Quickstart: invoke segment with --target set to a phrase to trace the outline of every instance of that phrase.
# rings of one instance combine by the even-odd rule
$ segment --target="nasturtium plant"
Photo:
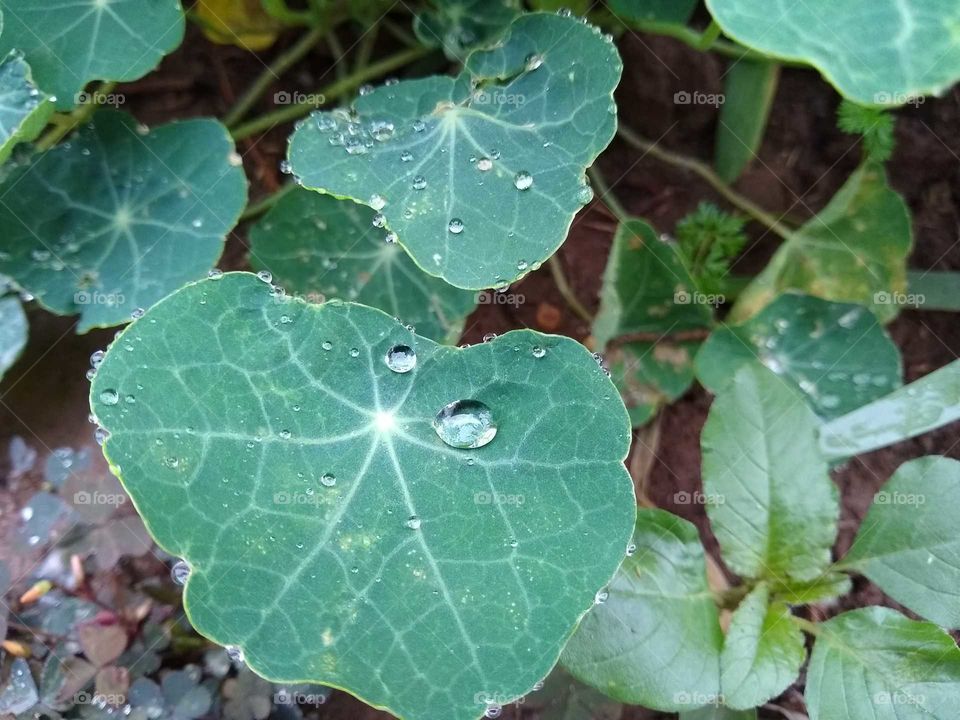
[[[617,123],[612,95],[623,68],[615,46],[596,29],[572,17],[538,12],[518,16],[495,45],[469,54],[458,77],[436,76],[386,85],[359,97],[350,110],[314,113],[292,136],[288,154],[291,169],[305,187],[372,206],[382,215],[382,223],[422,269],[458,287],[469,289],[504,287],[540,266],[562,243],[577,211],[593,197],[584,173],[611,140]]]
[[[605,5],[614,14],[616,18],[629,24],[648,22],[657,22],[682,24],[687,22],[698,4],[698,0],[609,0]]]
[[[50,97],[41,92],[34,83],[30,68],[19,51],[13,49],[0,63],[0,163],[4,162],[10,155],[16,143],[33,140],[40,134],[54,110],[54,104]]]
[[[58,314],[80,314],[78,331],[124,323],[137,308],[146,308],[186,282],[203,277],[220,257],[226,233],[234,226],[246,201],[246,181],[232,142],[220,122],[207,119],[181,121],[149,130],[121,112],[101,111],[70,142],[38,156],[9,175],[0,186],[0,268],[46,308]]]
[[[430,6],[415,16],[413,28],[417,38],[425,45],[431,47],[441,47],[448,58],[462,62],[471,50],[498,37],[520,13],[518,0],[431,0]]]
[[[268,15],[261,0],[199,0],[193,8],[192,19],[200,25],[206,37],[217,43],[235,45],[253,51],[259,51],[268,48],[275,42],[283,26],[280,22]]]
[[[279,291],[251,274],[231,273],[187,286],[163,300],[125,330],[106,353],[91,388],[91,406],[106,435],[105,453],[160,546],[191,564],[184,602],[193,626],[217,643],[240,646],[250,667],[271,681],[312,681],[341,688],[401,716],[475,718],[492,706],[522,695],[548,673],[573,629],[622,561],[635,519],[634,487],[622,463],[629,445],[629,421],[612,384],[585,348],[566,338],[519,330],[466,349],[434,344],[378,310],[334,300],[321,305],[283,300]]]
[[[27,319],[19,299],[14,295],[0,296],[0,379],[16,361],[27,342],[28,330]]]
[[[92,80],[117,81],[137,80],[158,65],[161,59],[179,45],[183,39],[185,20],[180,0],[142,2],[138,0],[92,0],[88,2],[63,3],[59,0],[1,0],[5,29],[0,36],[0,55],[15,49],[21,51],[30,65],[37,84],[45,92],[55,96],[57,109],[65,110],[80,104],[79,96],[85,85]]]
[[[420,270],[386,231],[375,227],[376,212],[365,206],[298,188],[282,198],[250,231],[250,262],[254,269],[270,271],[274,280],[286,290],[311,300],[322,302],[325,297],[354,301],[380,309],[413,326],[419,335],[439,341],[455,341],[462,331],[465,318],[476,307],[477,293],[457,288]]]
[[[795,3],[788,0],[707,0],[707,7],[726,34],[747,46],[778,58],[803,62],[814,66],[846,97],[866,105],[901,105],[919,96],[940,94],[960,79],[960,47],[956,41],[956,28],[960,21],[960,8],[951,0],[849,0],[840,4],[826,0],[811,0]]]
[[[770,60],[738,59],[730,64],[726,71],[724,79],[724,101],[720,111],[715,139],[714,162],[718,175],[727,182],[734,182],[746,167],[757,155],[778,83],[781,65]]]

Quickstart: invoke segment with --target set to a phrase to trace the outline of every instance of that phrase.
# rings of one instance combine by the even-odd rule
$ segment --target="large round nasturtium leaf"
[[[234,226],[246,201],[246,180],[229,136],[220,122],[204,119],[176,122],[148,131],[123,112],[101,111],[75,137],[13,172],[0,186],[0,272],[10,276],[49,310],[62,315],[80,313],[78,332],[124,323],[137,308],[146,308],[185,283],[203,276],[219,259],[227,232]]]
[[[520,12],[518,0],[433,0],[434,7],[425,9],[414,17],[413,29],[418,40],[428,47],[442,47],[448,59],[462,62],[471,50],[499,36]]]
[[[359,97],[350,111],[316,112],[295,131],[289,146],[289,163],[305,187],[373,206],[420,267],[458,287],[472,289],[505,286],[536,268],[561,246],[575,214],[592,197],[584,173],[614,136],[617,112],[612,96],[623,67],[613,42],[576,18],[534,12],[515,19],[496,46],[470,54],[459,77],[437,76],[387,85]]]
[[[864,105],[901,105],[918,96],[942,93],[960,78],[960,45],[957,41],[957,28],[960,23],[960,6],[953,0],[847,0],[839,3],[831,0],[707,0],[708,9],[726,34],[747,46],[779,58],[807,63],[819,69],[826,79],[843,95]]]
[[[180,0],[93,0],[64,3],[60,0],[2,0],[5,27],[0,39],[0,53],[5,54],[14,48],[23,52],[33,71],[37,83],[42,90],[55,96],[58,110],[69,109],[80,103],[79,93],[91,80],[128,81],[139,79],[157,66],[163,56],[175,49],[182,41],[185,22]]]
[[[739,368],[748,363],[761,363],[797,386],[820,417],[832,418],[851,411],[891,392],[901,385],[902,366],[899,351],[874,314],[859,305],[831,302],[811,296],[788,293],[777,298],[757,315],[740,325],[725,325],[713,331],[696,356],[697,378],[709,389],[715,392],[730,382]]]
[[[269,270],[276,281],[288,291],[312,301],[321,301],[326,297],[354,301],[380,309],[413,326],[419,335],[443,342],[456,341],[462,330],[465,318],[476,307],[477,293],[456,288],[440,279],[425,273],[395,243],[385,242],[386,232],[374,226],[375,211],[364,206],[317,193],[298,189],[283,197],[250,231],[250,263],[256,270]]]
[[[315,305],[289,299],[251,274],[232,273],[186,286],[153,307],[119,336],[101,364],[91,390],[92,411],[108,433],[104,451],[161,548],[188,561],[192,569],[185,591],[185,607],[195,628],[218,643],[241,646],[250,668],[273,681],[308,681],[336,686],[403,718],[478,718],[489,705],[521,696],[547,674],[575,626],[622,561],[633,527],[636,507],[632,483],[623,463],[631,440],[628,418],[611,382],[584,347],[566,338],[519,330],[466,349],[434,344],[377,309],[336,301]]]
[[[657,509],[640,509],[630,553],[607,590],[605,600],[585,617],[563,652],[562,664],[577,678],[624,702],[666,711],[684,710],[711,702],[720,697],[719,660],[723,638],[717,607],[708,586],[704,552],[696,527],[671,513]]]
[[[19,299],[13,295],[0,296],[0,380],[3,375],[15,362],[26,344],[28,329],[28,323]],[[2,278],[0,278],[0,285],[2,285]]]
[[[820,624],[807,672],[805,698],[810,720],[954,720],[957,716],[957,699],[960,695],[960,650],[951,636],[931,623],[911,620],[891,608],[874,606],[849,611]]]
[[[0,162],[6,161],[17,143],[32,140],[40,134],[54,110],[54,105],[50,97],[39,91],[34,82],[29,66],[18,51],[11,51],[0,63]]]
[[[960,502],[960,462],[951,458],[932,456],[904,463],[877,494],[852,547],[840,563],[841,567],[863,573],[894,599],[912,610],[944,627],[960,628],[960,600],[956,591],[960,586],[960,539],[957,532],[957,509]]]

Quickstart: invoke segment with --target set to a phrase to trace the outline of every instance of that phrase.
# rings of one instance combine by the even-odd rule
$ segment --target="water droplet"
[[[458,218],[454,218],[449,221],[448,228],[449,232],[453,234],[459,234],[463,232],[464,228],[464,224],[462,220]]]
[[[212,280],[217,280],[223,277],[223,271],[219,269],[215,268],[208,271],[208,278]]]
[[[381,228],[385,227],[386,223],[386,217],[381,213],[377,213],[373,218],[371,222],[374,227]]]
[[[414,369],[416,365],[417,359],[416,353],[410,346],[400,344],[393,347],[388,351],[385,357],[385,361],[389,369],[397,373],[406,373]]]
[[[170,575],[173,582],[180,586],[185,585],[191,572],[190,564],[183,560],[178,560],[171,568]]]
[[[527,190],[532,187],[534,181],[532,175],[526,171],[520,171],[515,175],[514,184],[517,189],[523,191]]]
[[[426,127],[423,121],[418,119],[414,121],[413,126],[413,130],[418,133],[423,132]]]
[[[517,268],[519,271],[523,271],[527,269],[528,267],[528,263],[524,260],[520,260],[517,264]]]
[[[135,308],[131,313],[131,319],[136,320],[142,318],[146,311],[142,308]]]
[[[497,337],[497,333],[487,333],[482,337],[482,341],[485,343],[491,341]]]
[[[492,413],[483,402],[467,399],[452,402],[441,409],[433,421],[433,427],[439,438],[448,445],[458,448],[478,448],[486,445],[493,440],[497,432]]]
[[[358,91],[359,95],[363,96],[368,95],[374,92],[374,87],[369,84],[364,84],[359,87]]]
[[[328,341],[323,341],[321,345],[322,349],[325,351],[329,351],[331,350],[333,346],[332,342]]]
[[[335,475],[329,472],[323,474],[320,479],[321,484],[326,487],[333,487],[336,485],[337,479]]]
[[[358,357],[360,353],[359,349],[354,347],[349,350],[349,354],[351,358],[356,358]]]
[[[272,283],[273,277],[271,272],[266,270],[262,270],[257,273],[258,279],[265,283]]]
[[[493,165],[492,161],[486,157],[482,157],[477,161],[476,165],[477,169],[483,172],[486,172],[492,169]]]
[[[234,663],[241,664],[244,662],[244,656],[243,652],[239,647],[235,646],[226,646],[225,649],[227,654]]]
[[[398,236],[394,231],[390,231],[385,235],[384,240],[386,244],[396,244],[398,240]]]
[[[412,530],[416,530],[420,529],[422,523],[420,518],[415,515],[411,515],[404,524]]]
[[[409,162],[413,160],[413,156],[409,151],[405,151],[401,153],[400,158],[402,162]]]
[[[416,190],[423,190],[427,185],[427,181],[422,175],[418,175],[413,178],[412,184],[412,188]]]
[[[115,389],[106,389],[101,392],[99,397],[101,402],[106,405],[111,406],[116,405],[119,400],[119,395]]]
[[[528,55],[525,61],[525,69],[528,71],[532,71],[538,69],[543,63],[543,56],[538,54],[534,53],[529,55]]]
[[[370,198],[369,203],[372,208],[377,211],[381,210],[385,207],[387,203],[386,199],[382,196],[378,194],[373,194]]]
[[[534,346],[531,351],[534,358],[543,358],[546,354],[546,349],[541,346]]]
[[[595,598],[595,604],[600,605],[605,603],[609,596],[609,591],[602,589],[596,593]]]
[[[484,717],[492,719],[499,718],[502,712],[502,708],[501,705],[494,703],[489,703],[484,712]]]

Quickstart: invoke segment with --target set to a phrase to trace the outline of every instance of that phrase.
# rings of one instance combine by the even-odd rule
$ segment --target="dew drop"
[[[335,475],[329,472],[323,474],[320,479],[321,484],[326,487],[335,487],[337,480]]]
[[[180,586],[185,585],[191,572],[191,568],[187,562],[183,560],[179,560],[171,567],[170,576],[174,583]]]
[[[609,596],[608,591],[604,589],[597,592],[595,596],[595,604],[600,605],[605,603]]]
[[[489,703],[484,712],[484,717],[490,719],[499,718],[502,712],[502,708],[499,704],[493,703]]]
[[[486,157],[482,157],[477,161],[476,165],[477,169],[483,172],[486,172],[492,169],[493,165],[492,161]]]
[[[409,162],[413,160],[413,156],[409,151],[405,151],[401,153],[400,158],[402,162]]]
[[[537,345],[532,348],[531,353],[533,357],[538,359],[543,358],[546,354],[546,349],[541,346]]]
[[[433,422],[433,427],[439,438],[448,445],[458,448],[478,448],[486,445],[493,440],[497,432],[492,413],[485,404],[476,400],[466,399],[452,402],[442,408],[437,414]]]
[[[520,171],[515,175],[514,184],[517,189],[523,191],[527,190],[532,187],[534,181],[532,175],[526,171]]]
[[[226,646],[225,649],[227,654],[234,663],[241,664],[244,662],[244,656],[243,652],[239,647],[235,646]]]
[[[119,395],[115,389],[106,389],[101,392],[99,397],[101,402],[105,405],[112,406],[117,404],[119,400]]]
[[[428,185],[426,180],[423,176],[419,175],[413,178],[412,184],[412,188],[416,190],[423,190]]]
[[[258,279],[265,283],[272,283],[273,277],[271,272],[266,270],[262,270],[257,273]]]
[[[332,342],[328,341],[323,341],[321,345],[322,349],[325,351],[330,351],[333,347],[333,346]]]
[[[386,217],[381,213],[377,213],[373,218],[371,222],[374,227],[381,228],[385,227],[386,223]]]
[[[349,350],[349,354],[351,358],[356,358],[358,357],[360,353],[359,349],[354,347]]]
[[[528,71],[532,71],[538,69],[543,63],[543,56],[538,54],[534,53],[527,56],[525,62],[525,69]]]
[[[458,218],[454,218],[449,221],[448,228],[449,232],[453,234],[457,235],[463,232],[464,228],[464,224],[462,220]]]
[[[413,370],[417,362],[417,357],[415,351],[409,346],[400,344],[389,349],[385,357],[385,361],[389,369],[397,373],[406,373]]]
[[[223,275],[223,271],[219,269],[215,268],[208,271],[208,278],[212,280],[216,280],[221,279]]]
[[[387,203],[386,199],[382,196],[378,194],[373,194],[370,198],[369,203],[372,208],[377,211],[381,210],[385,207]]]
[[[398,235],[392,231],[388,231],[384,238],[385,244],[396,244],[398,240]]]
[[[416,530],[420,529],[422,523],[420,518],[415,515],[411,515],[404,524],[412,530]]]

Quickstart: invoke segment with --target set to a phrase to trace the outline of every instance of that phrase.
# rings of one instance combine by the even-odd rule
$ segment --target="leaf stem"
[[[262,0],[262,6],[265,12],[273,18],[285,24],[292,25],[312,25],[316,19],[313,12],[306,10],[293,10],[287,5],[286,0]]]
[[[270,209],[283,197],[299,187],[296,182],[288,182],[280,187],[279,189],[256,202],[249,205],[240,216],[239,222],[249,221],[258,217],[266,212]]]
[[[626,142],[644,153],[664,162],[697,174],[729,202],[784,239],[789,239],[792,232],[775,217],[732,188],[708,165],[698,160],[667,150],[637,134],[621,124],[617,132]]]
[[[593,320],[593,316],[579,300],[567,281],[563,267],[557,255],[552,255],[547,262],[556,287],[567,304],[574,313],[588,324],[592,324]]]
[[[791,614],[790,619],[803,630],[809,634],[816,636],[820,636],[821,630],[818,624]]]
[[[619,222],[624,223],[628,221],[632,216],[619,201],[612,191],[596,164],[588,170],[588,174],[592,182],[599,194],[599,198],[609,209]]]
[[[270,86],[274,82],[307,54],[328,31],[326,28],[314,27],[305,33],[292,45],[275,58],[260,74],[224,117],[223,122],[229,128],[233,127],[246,115],[261,96]]]
[[[355,89],[370,80],[397,69],[432,52],[432,48],[416,47],[401,51],[385,58],[332,83],[321,92],[325,102],[338,98]],[[271,129],[276,125],[298,119],[318,107],[315,102],[301,102],[270,112],[239,125],[232,129],[231,134],[235,140],[240,140]]]
[[[98,102],[89,102],[81,105],[69,113],[57,115],[50,121],[54,126],[35,143],[36,149],[42,152],[50,149],[65,136],[77,127],[85,123],[99,107]],[[109,94],[116,87],[116,82],[105,82],[100,84],[93,96]]]
[[[720,39],[721,30],[718,25],[714,22],[701,33],[683,24],[651,21],[641,21],[633,25],[638,31],[674,38],[699,51],[709,50],[737,60],[746,58],[759,60],[764,59],[769,60],[769,57],[731,41]]]
[[[710,50],[717,41],[722,33],[722,30],[716,20],[712,20],[709,26],[703,31],[697,44],[696,49],[704,52]]]

